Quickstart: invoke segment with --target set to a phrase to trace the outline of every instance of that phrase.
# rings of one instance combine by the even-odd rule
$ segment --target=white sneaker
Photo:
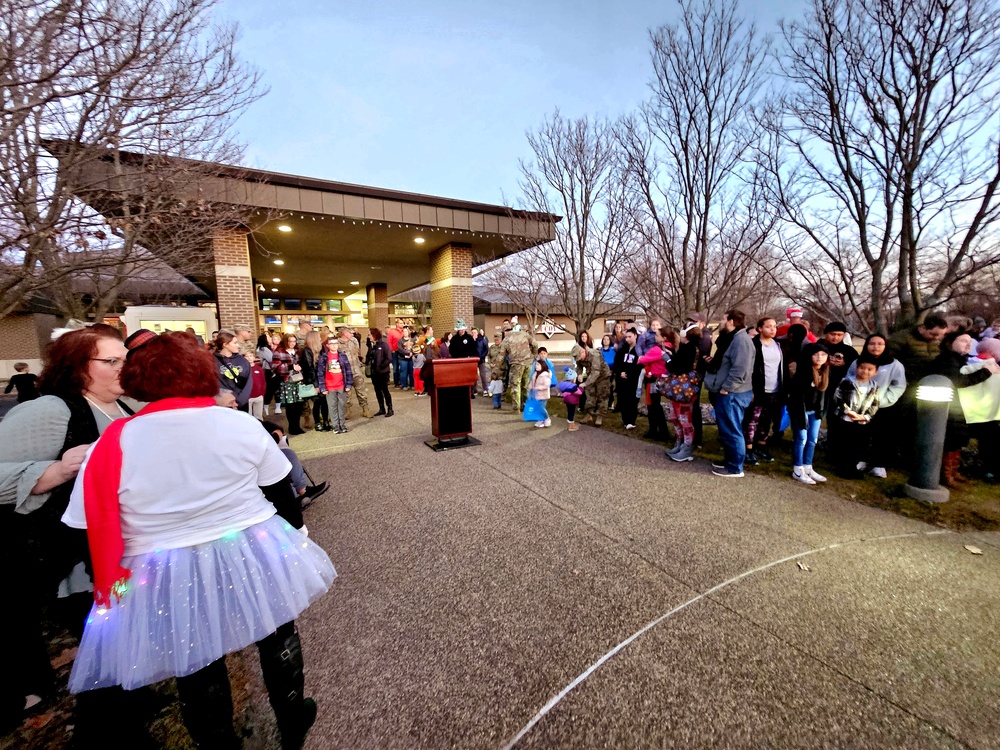
[[[636,425],[634,424],[629,424],[625,425],[625,427],[626,430],[631,430],[635,429]]]
[[[263,414],[264,416],[268,416],[269,414],[269,406],[264,406],[263,409]]]
[[[863,461],[861,461],[857,463],[856,467],[857,471],[864,472],[867,468],[867,463]]]
[[[883,479],[887,478],[887,473],[885,468],[881,467],[874,467],[871,472],[873,476]]]
[[[544,428],[546,425],[544,420],[535,423],[535,427],[538,428]]]
[[[281,405],[280,404],[276,404],[275,409],[275,414],[279,414],[282,413]]]
[[[816,483],[805,471],[803,467],[794,467],[792,478],[804,484],[811,485],[815,485]]]
[[[805,474],[817,483],[821,483],[827,481],[825,476],[821,475],[813,469],[812,465],[805,465],[803,468]]]
[[[547,428],[551,426],[551,418],[546,418],[543,423],[543,426]]]
[[[486,390],[485,389],[482,393],[482,394],[484,397],[488,397],[490,395],[488,391]]]

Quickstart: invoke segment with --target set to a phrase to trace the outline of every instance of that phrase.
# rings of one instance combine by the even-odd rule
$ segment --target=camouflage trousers
[[[527,398],[531,364],[516,364],[512,363],[509,367],[509,373],[508,393],[510,402],[519,410]]]
[[[610,378],[602,378],[593,383],[585,385],[584,389],[586,408],[586,414],[595,415],[599,414],[603,417],[607,411],[611,387],[611,382]]]
[[[367,417],[369,413],[368,404],[367,381],[363,370],[359,370],[354,376],[354,384],[351,390],[347,395],[346,409],[350,409],[351,405],[356,401],[360,407],[363,416]]]

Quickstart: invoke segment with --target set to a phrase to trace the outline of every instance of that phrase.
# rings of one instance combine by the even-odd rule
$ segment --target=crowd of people
[[[567,431],[603,424],[610,410],[618,413],[627,432],[646,419],[648,439],[675,442],[665,455],[674,462],[692,461],[703,444],[703,399],[712,406],[724,455],[712,467],[718,477],[742,478],[746,467],[771,462],[789,427],[794,480],[811,485],[827,481],[815,463],[823,423],[827,424],[826,464],[845,477],[884,476],[912,455],[918,384],[927,375],[939,375],[953,386],[941,477],[949,487],[961,484],[961,451],[974,436],[990,479],[1000,457],[1000,321],[927,315],[920,324],[887,337],[873,333],[858,347],[847,342],[847,325],[833,320],[815,337],[798,308],[789,308],[783,325],[768,315],[751,322],[740,309],[728,309],[713,333],[704,314],[692,313],[676,328],[654,317],[647,326],[624,320],[597,343],[581,331],[566,366],[554,367],[548,351],[513,317],[489,340],[462,320],[438,339],[432,327],[369,328],[366,343],[348,326],[317,331],[305,322],[296,333],[254,335],[246,329],[216,332],[206,345],[189,333],[136,332],[125,341],[116,329],[100,324],[62,334],[50,347],[40,377],[19,364],[13,384],[20,402],[0,423],[0,570],[9,591],[20,592],[18,616],[2,619],[6,642],[15,644],[0,691],[0,730],[14,727],[32,706],[54,694],[54,677],[42,629],[42,612],[62,593],[59,610],[80,643],[68,686],[77,696],[76,738],[82,748],[103,740],[107,715],[124,716],[116,730],[129,748],[148,745],[148,734],[131,708],[137,689],[175,677],[184,720],[197,747],[238,747],[224,657],[255,642],[284,748],[300,748],[317,708],[303,693],[303,661],[294,619],[329,588],[337,573],[325,553],[308,536],[302,512],[324,487],[311,485],[286,436],[303,433],[303,416],[311,416],[315,431],[346,433],[351,404],[358,404],[362,418],[393,415],[393,394],[411,390],[419,397],[433,386],[433,360],[450,357],[478,359],[478,379],[469,396],[491,396],[493,409],[503,409],[504,393],[520,418],[543,430],[554,425],[548,405],[553,393],[565,403]],[[369,381],[380,409],[369,410]],[[176,482],[176,467],[184,467],[185,483]],[[283,412],[287,429],[272,420]]]
[[[941,478],[948,487],[962,484],[961,450],[976,437],[986,480],[994,480],[1000,452],[1000,377],[1000,320],[988,327],[983,319],[929,314],[920,324],[888,336],[870,334],[859,348],[849,343],[847,325],[838,321],[829,322],[818,338],[805,322],[801,308],[791,307],[783,324],[768,315],[751,322],[738,308],[725,312],[713,336],[704,314],[694,312],[676,329],[654,316],[645,329],[632,321],[620,322],[596,345],[585,330],[580,334],[559,382],[544,347],[539,347],[530,333],[507,321],[488,354],[495,408],[500,408],[499,394],[506,391],[513,406],[538,427],[551,426],[546,383],[551,382],[566,405],[568,431],[577,431],[581,422],[601,426],[609,409],[620,413],[625,430],[635,430],[642,413],[649,424],[643,437],[675,443],[665,454],[675,462],[691,461],[702,444],[702,391],[713,410],[724,455],[713,464],[713,473],[726,478],[743,478],[745,467],[774,462],[773,452],[791,427],[792,478],[807,485],[827,481],[813,465],[824,422],[827,427],[825,450],[827,463],[843,477],[858,478],[868,473],[884,479],[890,466],[906,467],[913,454],[918,381],[930,374],[946,376],[953,387]]]

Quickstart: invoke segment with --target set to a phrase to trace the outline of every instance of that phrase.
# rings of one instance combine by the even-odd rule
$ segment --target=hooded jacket
[[[752,391],[752,377],[755,359],[755,351],[752,340],[745,330],[740,330],[734,335],[719,364],[717,371],[711,372],[712,368],[719,356],[718,351],[710,364],[709,372],[705,380],[705,386],[709,391],[716,392],[726,391],[731,394]]]

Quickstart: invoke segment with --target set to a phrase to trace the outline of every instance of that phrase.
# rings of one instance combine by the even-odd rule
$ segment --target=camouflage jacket
[[[611,379],[611,372],[599,348],[587,349],[588,353],[584,366],[586,377],[584,385],[587,386],[592,385],[603,379]],[[579,347],[574,347],[574,358],[579,356]],[[579,359],[576,360],[579,368]]]
[[[502,356],[506,357],[510,365],[528,365],[533,362],[537,355],[537,343],[526,331],[510,331],[500,345]]]
[[[504,356],[502,352],[502,344],[498,344],[494,343],[489,346],[488,357],[488,362],[491,372],[499,374],[502,371]]]
[[[363,375],[363,369],[360,357],[360,347],[355,338],[351,336],[346,339],[342,337],[337,339],[341,350],[345,352],[351,365],[353,377],[357,378],[359,374]]]

